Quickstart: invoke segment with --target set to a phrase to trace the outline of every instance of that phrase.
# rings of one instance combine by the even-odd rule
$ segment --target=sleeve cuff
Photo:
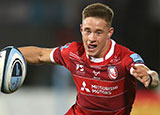
[[[55,63],[55,61],[53,55],[55,51],[57,48],[55,48],[51,51],[50,56],[50,58],[51,62]]]

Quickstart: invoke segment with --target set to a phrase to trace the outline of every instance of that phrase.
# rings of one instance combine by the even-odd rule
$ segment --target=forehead
[[[84,19],[83,22],[83,27],[87,27],[85,26],[90,27],[95,27],[102,28],[106,28],[107,23],[106,22],[105,20],[101,18],[92,17],[88,17]]]

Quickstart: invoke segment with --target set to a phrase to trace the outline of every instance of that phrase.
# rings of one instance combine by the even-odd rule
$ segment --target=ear
[[[108,38],[112,38],[111,37],[114,31],[114,29],[115,28],[111,27],[110,26],[108,34]]]
[[[80,32],[84,31],[83,30],[83,27],[81,23],[80,25]]]

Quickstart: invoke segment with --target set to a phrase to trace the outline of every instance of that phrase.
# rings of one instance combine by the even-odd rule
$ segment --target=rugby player
[[[42,48],[33,46],[19,47],[19,49],[22,53],[29,64],[52,63],[61,65],[67,68],[72,74],[77,90],[77,98],[75,103],[69,110],[65,115],[129,115],[131,111],[135,98],[136,92],[137,80],[141,82],[147,88],[153,87],[157,87],[159,83],[159,79],[158,74],[156,71],[150,69],[145,65],[143,60],[140,55],[117,43],[111,38],[115,28],[112,27],[112,21],[114,14],[113,10],[108,6],[104,4],[100,3],[93,3],[84,8],[82,15],[82,24],[80,25],[80,29],[82,36],[82,42],[75,42],[67,43],[63,46],[61,46],[54,48]],[[60,76],[56,76],[60,78],[61,80]]]

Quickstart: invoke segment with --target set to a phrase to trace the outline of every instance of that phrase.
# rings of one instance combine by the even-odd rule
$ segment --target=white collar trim
[[[97,63],[102,62],[105,60],[102,58],[98,58],[90,57],[90,61]]]
[[[105,57],[105,60],[109,59],[113,54],[114,52],[116,42],[115,41],[111,39],[112,45],[110,50]]]

